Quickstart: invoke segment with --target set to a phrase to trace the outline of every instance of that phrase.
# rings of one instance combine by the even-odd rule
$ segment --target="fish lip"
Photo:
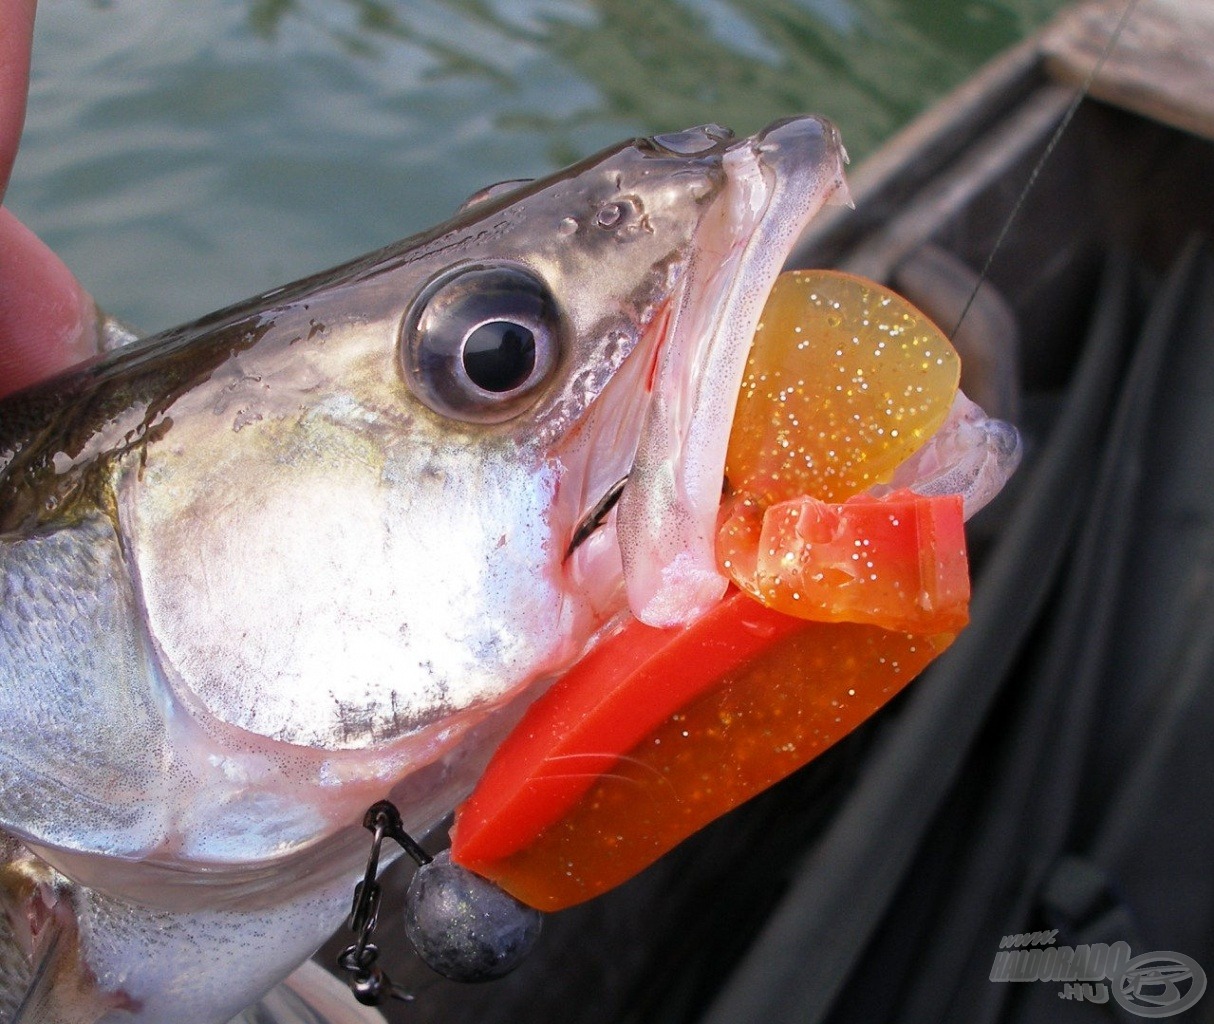
[[[765,301],[804,227],[823,205],[837,196],[847,201],[842,169],[847,158],[834,125],[821,117],[804,116],[784,119],[726,147],[722,160],[728,185],[721,200],[721,216],[707,219],[696,236],[696,253],[716,256],[711,263],[696,259],[671,300],[672,317],[637,454],[615,516],[630,608],[634,616],[653,626],[670,626],[690,621],[717,603],[727,586],[715,560],[715,530],[729,434],[748,354]]]

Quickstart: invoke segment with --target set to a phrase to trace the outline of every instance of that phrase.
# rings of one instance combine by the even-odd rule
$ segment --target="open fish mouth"
[[[648,401],[634,459],[616,509],[616,529],[630,610],[636,618],[657,627],[690,621],[717,603],[728,585],[716,566],[715,535],[728,439],[745,364],[766,299],[802,229],[825,203],[849,201],[842,171],[847,158],[834,125],[819,117],[798,117],[776,122],[757,134],[729,145],[722,160],[727,182],[714,215],[706,217],[696,238],[696,255],[662,313],[650,327]]]

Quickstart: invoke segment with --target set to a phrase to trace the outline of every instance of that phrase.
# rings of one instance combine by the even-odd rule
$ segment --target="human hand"
[[[64,263],[8,210],[0,206],[0,396],[51,375],[95,353],[97,346],[97,312],[94,302]],[[4,196],[20,139],[28,91],[35,0],[0,0],[0,201]]]

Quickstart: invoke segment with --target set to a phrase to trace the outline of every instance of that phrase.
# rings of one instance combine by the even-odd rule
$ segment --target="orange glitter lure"
[[[701,621],[663,631],[633,621],[605,641],[539,700],[498,750],[476,790],[456,814],[452,857],[537,908],[554,910],[583,901],[626,880],[696,830],[808,762],[870,716],[950,644],[967,619],[969,585],[959,496],[925,497],[903,490],[878,498],[864,492],[888,479],[945,421],[956,392],[960,362],[946,338],[907,302],[873,282],[831,271],[795,271],[781,275],[762,315],[730,438],[718,549],[721,565],[739,587]]]

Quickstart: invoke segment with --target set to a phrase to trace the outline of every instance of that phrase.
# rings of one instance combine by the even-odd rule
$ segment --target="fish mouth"
[[[729,146],[721,158],[727,184],[712,216],[706,217],[697,234],[694,258],[653,328],[648,401],[634,459],[615,508],[615,523],[629,607],[635,617],[653,626],[671,626],[691,621],[719,602],[728,584],[715,563],[715,536],[727,446],[745,365],[767,296],[806,223],[827,203],[849,201],[842,171],[847,158],[834,125],[820,117],[787,118]],[[602,521],[610,490],[578,529]]]

